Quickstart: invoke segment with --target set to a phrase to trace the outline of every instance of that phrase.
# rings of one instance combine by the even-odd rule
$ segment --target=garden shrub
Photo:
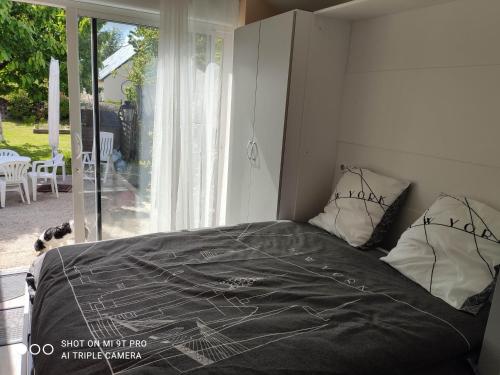
[[[6,113],[4,113],[9,119],[29,123],[35,123],[46,122],[48,118],[48,105],[47,101],[39,102],[33,102],[26,91],[19,88],[17,91],[9,94],[0,99],[6,102]],[[61,92],[60,101],[60,122],[69,122],[69,98]]]
[[[33,102],[25,90],[20,89],[15,92],[9,94],[4,97],[8,101],[7,107],[7,111],[8,117],[14,120],[24,121],[29,122],[34,121],[35,113],[35,107]]]
[[[65,95],[62,93],[61,92],[60,101],[60,121],[63,122],[69,121],[69,98]]]

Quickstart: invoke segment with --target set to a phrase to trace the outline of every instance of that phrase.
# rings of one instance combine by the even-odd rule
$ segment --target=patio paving
[[[37,254],[33,249],[33,245],[39,235],[45,228],[58,225],[64,222],[72,219],[73,215],[72,193],[60,193],[58,199],[51,193],[38,193],[36,202],[32,201],[30,205],[22,203],[18,194],[14,192],[8,192],[6,199],[6,207],[0,210],[0,269],[20,267],[30,265]]]
[[[23,267],[29,266],[38,254],[33,249],[33,244],[43,230],[49,227],[56,226],[73,219],[73,208],[72,193],[60,193],[58,199],[51,193],[37,193],[38,202],[33,202],[29,205],[22,203],[18,193],[7,192],[6,207],[0,210],[0,269]],[[103,239],[121,238],[148,233],[150,205],[142,200],[134,187],[120,174],[114,174],[103,186],[102,204]],[[86,213],[86,219],[90,232],[88,240],[93,241],[95,237],[95,229],[91,225],[94,218],[95,208],[93,211],[95,196],[92,192],[93,182],[86,180],[84,184],[85,191],[84,202]],[[59,181],[70,185],[71,176],[65,182]]]

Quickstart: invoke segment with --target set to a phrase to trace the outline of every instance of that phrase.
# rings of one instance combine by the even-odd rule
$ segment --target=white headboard
[[[349,58],[343,93],[337,145],[336,182],[340,176],[340,164],[363,166],[387,175],[413,181],[413,187],[399,223],[386,246],[391,246],[402,231],[430,205],[440,192],[467,195],[500,210],[500,29],[500,0],[458,0],[429,7],[353,22]]]

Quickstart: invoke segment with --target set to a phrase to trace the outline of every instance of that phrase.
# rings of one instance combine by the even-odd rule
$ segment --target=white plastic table
[[[7,157],[0,157],[0,164],[4,163],[17,161],[26,162],[31,162],[31,158],[30,157],[20,156],[11,156]]]

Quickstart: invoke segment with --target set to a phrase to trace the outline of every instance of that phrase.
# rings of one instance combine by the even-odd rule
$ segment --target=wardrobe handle
[[[258,153],[258,147],[256,142],[252,142],[251,155],[251,159],[254,163],[257,159]]]
[[[255,143],[251,140],[249,140],[247,146],[247,156],[248,160],[252,161],[252,155],[253,143]]]

